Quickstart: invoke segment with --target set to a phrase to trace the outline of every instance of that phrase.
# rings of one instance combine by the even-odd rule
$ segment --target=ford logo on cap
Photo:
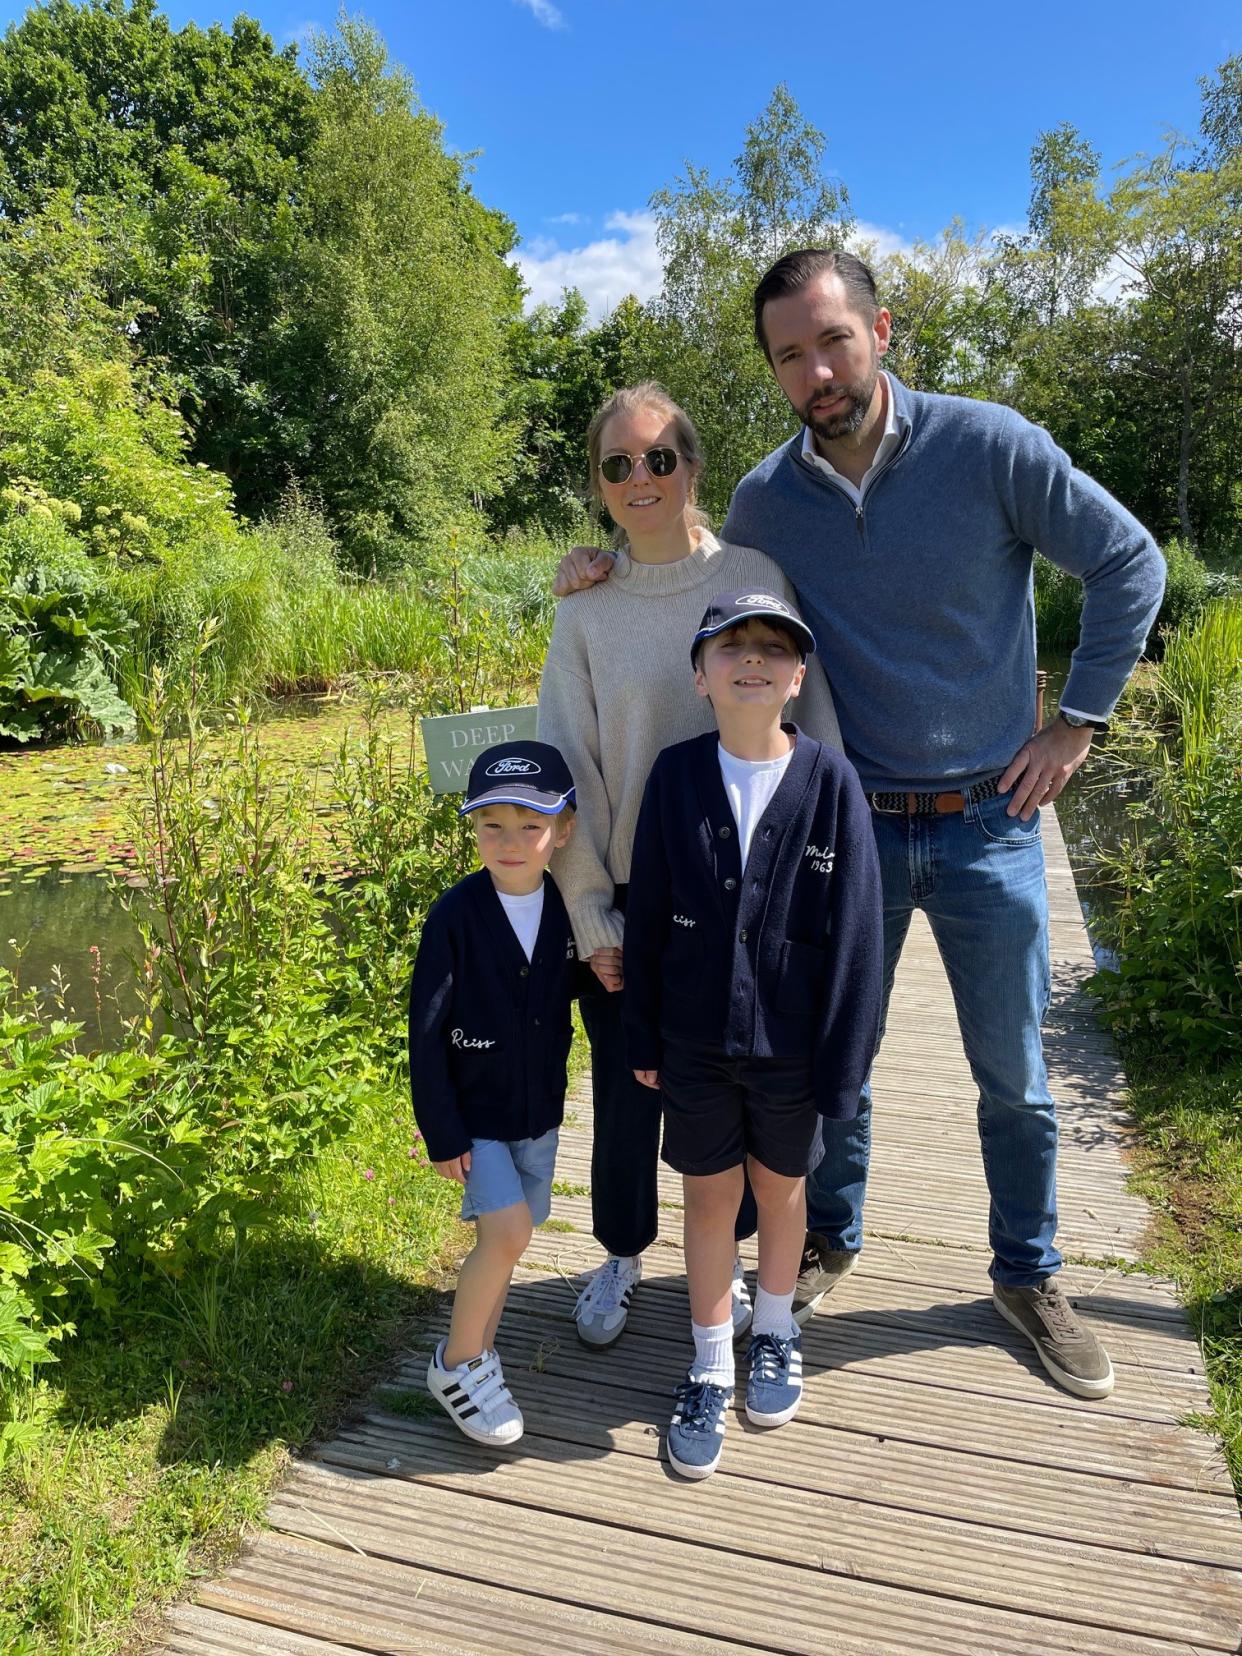
[[[744,606],[785,612],[787,607],[778,599],[767,593],[742,594],[734,601],[738,607]]]
[[[532,760],[518,757],[508,757],[493,762],[485,768],[484,774],[489,777],[541,775],[541,767]]]

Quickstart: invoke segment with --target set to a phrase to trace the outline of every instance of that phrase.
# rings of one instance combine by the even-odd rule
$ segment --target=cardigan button
[[[739,934],[739,940],[744,943],[747,941],[748,934],[746,929],[742,929]]]
[[[718,829],[718,836],[723,839],[730,837],[731,831],[726,824]]]
[[[733,891],[736,887],[737,883],[736,879],[730,876],[725,879],[723,883],[725,891]]]
[[[523,965],[519,971],[519,975],[524,978],[529,976],[529,965]]]

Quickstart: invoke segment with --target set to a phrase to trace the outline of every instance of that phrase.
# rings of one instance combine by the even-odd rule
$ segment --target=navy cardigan
[[[566,1063],[571,1041],[571,1001],[581,988],[581,972],[563,899],[551,877],[544,876],[544,903],[532,960],[528,961],[485,869],[456,883],[427,911],[411,984],[409,1014],[410,1074],[414,1113],[431,1161],[449,1160],[468,1150],[476,1137],[511,1141],[539,1136],[561,1123],[567,1082]]]
[[[882,908],[879,871],[870,813],[854,769],[841,755],[787,725],[797,742],[788,766],[754,833],[743,878],[736,823],[722,782],[715,731],[664,749],[652,767],[638,821],[630,873],[624,946],[625,1014],[628,1060],[634,1068],[659,1070],[664,1041],[694,1043],[734,1056],[802,1058],[812,1062],[816,1107],[826,1118],[852,1118],[878,1041],[882,985]]]

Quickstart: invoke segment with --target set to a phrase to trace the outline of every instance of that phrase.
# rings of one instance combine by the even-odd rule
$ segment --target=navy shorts
[[[773,1172],[788,1177],[802,1177],[815,1168],[824,1155],[820,1116],[815,1106],[810,1061],[726,1056],[719,1049],[665,1042],[662,1054],[660,1084],[664,1115],[663,1160],[676,1171],[687,1176],[708,1176],[743,1164],[748,1156]]]

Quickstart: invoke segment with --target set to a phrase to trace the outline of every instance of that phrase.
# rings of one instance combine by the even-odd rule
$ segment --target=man
[[[1106,1397],[1115,1382],[1109,1357],[1059,1291],[1055,1200],[1056,1118],[1044,1067],[1040,1029],[1050,990],[1044,868],[1036,812],[1057,797],[1106,722],[1142,649],[1163,593],[1163,560],[1143,527],[1060,451],[1045,432],[998,404],[912,392],[879,369],[892,332],[868,267],[851,254],[812,249],[787,255],[765,273],[753,296],[756,338],[803,429],[740,481],[723,529],[725,540],[762,548],[785,569],[821,647],[846,746],[869,800],[884,884],[886,1001],[914,908],[924,909],[952,985],[965,1051],[979,1090],[979,1126],[989,1194],[994,1305],[1030,1341],[1052,1378],[1079,1397]],[[795,1309],[803,1320],[857,1262],[870,1140],[870,1093],[866,1087],[857,1120],[826,1132],[826,1156],[808,1183],[808,1239]],[[1035,662],[1031,567],[1034,547],[1085,585],[1082,626],[1058,714],[1034,735]],[[559,593],[607,576],[605,559],[579,549],[557,572]]]

